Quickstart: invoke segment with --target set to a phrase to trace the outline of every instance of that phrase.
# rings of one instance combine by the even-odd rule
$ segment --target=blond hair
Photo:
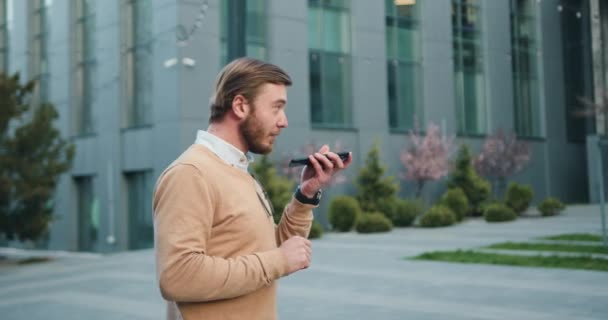
[[[237,95],[242,95],[249,101],[253,102],[257,96],[259,88],[266,83],[279,84],[289,86],[293,83],[287,73],[278,66],[255,59],[247,57],[243,57],[235,60],[224,67],[217,78],[215,86],[215,92],[211,100],[209,123],[220,121],[232,107],[232,102]]]

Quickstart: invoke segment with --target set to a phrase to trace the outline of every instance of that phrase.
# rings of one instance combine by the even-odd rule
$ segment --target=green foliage
[[[583,244],[585,245],[562,243],[552,243],[518,242],[503,242],[487,246],[487,248],[494,249],[520,250],[543,251],[563,252],[584,253],[582,254],[591,253],[604,254],[608,255],[608,247],[603,245],[593,245]]]
[[[435,205],[428,210],[422,217],[419,224],[423,227],[437,227],[448,226],[454,224],[456,220],[456,216],[450,208],[444,205]]]
[[[510,255],[505,254],[476,252],[469,250],[457,250],[455,251],[437,251],[424,253],[413,258],[419,260],[428,260],[467,263],[481,263],[499,265],[507,265],[532,267],[582,269],[591,270],[608,271],[608,259],[600,258],[594,258],[588,255],[563,257],[555,255],[551,256]]]
[[[51,104],[45,103],[33,107],[30,103],[35,84],[31,82],[21,85],[19,74],[9,77],[0,74],[0,231],[9,239],[18,239],[22,241],[37,241],[47,235],[49,226],[53,218],[53,203],[52,199],[59,177],[70,169],[74,153],[74,146],[65,141],[53,125],[59,114]]]
[[[469,209],[468,200],[463,190],[457,187],[456,188],[448,189],[441,198],[440,203],[450,208],[456,217],[456,221],[462,221]]]
[[[273,217],[276,224],[279,222],[285,207],[291,199],[293,194],[294,184],[290,179],[279,175],[268,156],[264,155],[262,158],[255,161],[252,166],[252,171],[256,178],[266,191],[269,199],[274,209]]]
[[[385,215],[388,219],[392,221],[394,219],[396,208],[397,200],[399,199],[395,196],[392,196],[376,203],[377,208],[376,208],[375,212],[379,212]],[[368,211],[366,212],[370,212],[372,211]]]
[[[475,215],[481,215],[482,212],[479,207],[485,200],[489,198],[491,191],[491,186],[489,182],[479,176],[475,171],[472,164],[471,155],[468,146],[463,144],[460,148],[457,156],[455,166],[448,182],[448,186],[450,189],[455,188],[460,188],[464,191],[469,203],[470,214]]]
[[[551,236],[543,237],[539,239],[552,240],[575,241],[579,241],[598,242],[603,241],[603,239],[601,235],[592,234],[586,233],[575,233],[571,234],[562,234]]]
[[[318,222],[317,221],[313,221],[310,232],[308,238],[310,239],[314,239],[321,238],[323,233],[323,229],[322,225]]]
[[[364,213],[358,218],[355,226],[355,230],[360,233],[368,233],[387,232],[391,230],[393,226],[390,220],[383,215],[382,213],[378,212],[371,213]]]
[[[329,221],[335,231],[336,230],[342,232],[347,232],[351,230],[357,219],[362,213],[360,206],[356,199],[350,196],[338,196],[333,198],[330,204],[328,216]]]
[[[370,212],[380,212],[387,207],[383,207],[383,202],[391,201],[400,187],[392,176],[384,177],[385,167],[381,165],[379,158],[379,148],[377,142],[369,152],[366,161],[366,165],[361,169],[357,178],[357,199],[363,211]]]
[[[521,214],[527,210],[532,200],[533,196],[533,191],[531,186],[524,185],[520,185],[514,182],[513,182],[508,185],[506,196],[506,205],[513,209],[517,214]]]
[[[404,227],[411,226],[417,216],[423,212],[423,208],[422,203],[418,200],[410,200],[396,199],[394,206],[394,211],[391,220],[395,226]]]
[[[556,215],[560,212],[566,207],[562,202],[557,199],[552,197],[548,197],[540,203],[537,207],[537,209],[541,212],[542,216],[551,216]]]
[[[484,213],[484,217],[487,222],[502,222],[515,220],[517,217],[515,211],[506,205],[501,203],[495,203],[488,205],[485,209]]]

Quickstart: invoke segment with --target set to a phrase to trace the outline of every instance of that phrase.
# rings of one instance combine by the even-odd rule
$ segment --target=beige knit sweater
[[[303,204],[294,199],[287,205],[280,223],[276,227],[268,210],[269,206],[254,179],[245,172],[229,165],[204,146],[195,144],[188,149],[163,172],[157,182],[154,197],[154,226],[157,274],[162,295],[169,303],[169,308],[177,307],[184,320],[205,319],[276,319],[276,280],[287,273],[286,259],[278,247],[285,240],[295,235],[307,237],[312,221],[312,206]]]

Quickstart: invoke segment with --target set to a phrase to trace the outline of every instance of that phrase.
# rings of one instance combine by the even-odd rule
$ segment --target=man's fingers
[[[333,162],[324,154],[320,153],[315,153],[315,158],[321,163],[322,163],[324,169],[332,169],[334,166]]]
[[[318,152],[322,154],[326,153],[330,151],[330,149],[328,145],[323,145],[319,150]]]
[[[308,157],[310,162],[317,173],[318,174],[319,174],[324,171],[321,165],[317,159],[314,155],[309,155]]]
[[[337,154],[333,152],[328,152],[330,153],[326,153],[326,156],[333,162],[334,166],[340,169],[342,169],[344,168],[344,164],[342,160]]]

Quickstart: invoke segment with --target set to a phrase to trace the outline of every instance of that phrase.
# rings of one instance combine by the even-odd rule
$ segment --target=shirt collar
[[[198,130],[195,142],[195,144],[199,144],[206,147],[216,154],[216,155],[229,164],[242,170],[248,173],[248,165],[254,161],[253,157],[248,151],[247,155],[233,145],[218,137],[204,130]]]

